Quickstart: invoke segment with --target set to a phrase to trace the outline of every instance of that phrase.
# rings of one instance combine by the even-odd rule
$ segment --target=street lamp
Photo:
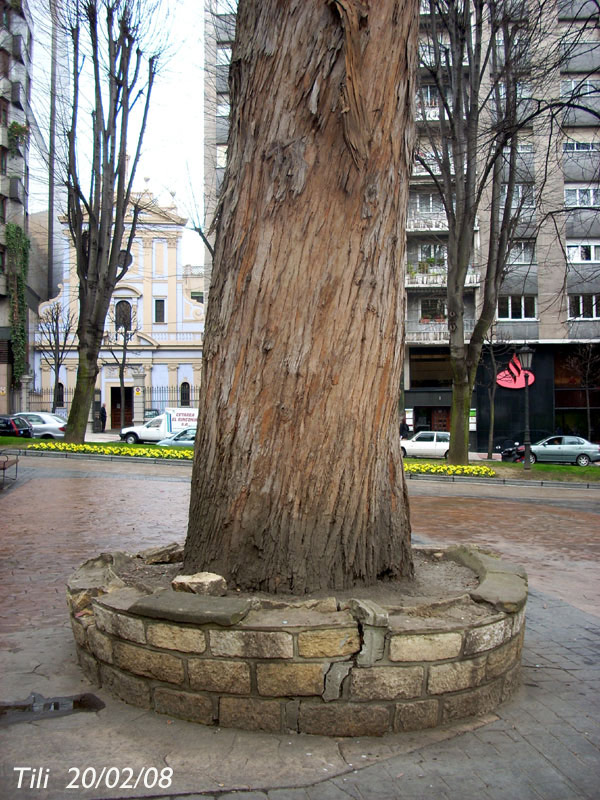
[[[529,378],[534,350],[526,344],[518,350],[521,365],[524,371],[525,387],[525,420],[524,443],[524,470],[531,470],[531,465],[530,459],[531,455],[530,427],[529,410]]]

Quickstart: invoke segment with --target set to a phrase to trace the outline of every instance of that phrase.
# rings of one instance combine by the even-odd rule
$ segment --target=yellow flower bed
[[[60,452],[65,452],[114,456],[123,456],[145,458],[156,458],[178,460],[193,460],[193,447],[159,448],[132,447],[125,445],[101,445],[73,444],[57,441],[35,443],[27,449]]]
[[[48,451],[135,457],[144,458],[156,458],[178,460],[193,460],[193,447],[163,448],[133,447],[123,444],[105,445],[71,444],[58,441],[45,441],[30,445],[28,449]],[[449,465],[445,463],[405,463],[404,468],[406,474],[422,474],[479,477],[495,477],[496,473],[487,466],[477,466]]]
[[[489,466],[450,465],[443,463],[439,464],[427,463],[406,463],[404,469],[406,474],[424,474],[456,476],[481,477],[495,477],[496,473]]]

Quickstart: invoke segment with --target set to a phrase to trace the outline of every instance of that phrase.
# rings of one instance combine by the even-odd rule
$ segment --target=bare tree
[[[75,346],[74,336],[76,328],[77,318],[76,314],[63,306],[60,302],[54,302],[44,311],[40,318],[38,328],[40,346],[40,355],[53,372],[53,396],[52,411],[55,412],[59,404],[59,377],[60,369],[72,347]]]
[[[418,12],[415,0],[382,0],[368,4],[347,0],[311,0],[285,5],[276,0],[244,0],[239,6],[230,80],[232,114],[227,166],[218,214],[214,267],[207,321],[197,439],[184,570],[214,569],[239,587],[300,594],[327,587],[337,588],[413,574],[407,501],[401,462],[398,410],[405,305],[403,284],[404,226],[413,144],[412,124]]]
[[[75,442],[83,442],[98,369],[98,358],[107,311],[115,287],[126,273],[131,262],[131,249],[141,208],[140,199],[133,196],[132,188],[146,127],[153,84],[156,77],[160,47],[152,37],[160,23],[159,0],[70,0],[68,17],[73,47],[73,86],[71,119],[68,131],[68,222],[75,249],[79,291],[79,317],[77,329],[79,359],[76,385],[67,428],[67,440]],[[84,100],[88,86],[84,79],[86,64],[91,66],[91,131],[88,136],[82,119]],[[81,139],[91,148],[90,171],[88,175],[82,165],[89,162],[78,156]],[[129,156],[128,149],[133,143],[133,154]]]
[[[130,346],[140,329],[138,324],[136,312],[127,301],[116,301],[113,313],[108,313],[109,323],[108,329],[105,333],[103,344],[109,351],[118,367],[119,373],[120,395],[120,425],[121,429],[126,426],[125,413],[125,374],[130,352]]]
[[[566,97],[556,93],[561,65],[570,58],[588,26],[585,18],[567,32],[556,27],[556,4],[543,0],[431,0],[421,43],[421,83],[417,100],[421,138],[415,159],[434,184],[442,200],[448,224],[447,261],[447,303],[452,381],[451,442],[449,459],[451,463],[468,463],[469,413],[476,372],[487,333],[495,318],[500,288],[512,266],[511,251],[518,237],[532,234],[532,217],[528,210],[535,171],[521,150],[535,125],[559,128],[565,109],[585,103],[586,84],[581,80]],[[465,301],[469,273],[474,265],[474,236],[478,213],[489,214],[490,228],[484,259],[481,297],[472,334],[465,330]],[[545,167],[535,173],[536,190],[541,197],[545,181],[556,166],[549,152],[541,159]]]

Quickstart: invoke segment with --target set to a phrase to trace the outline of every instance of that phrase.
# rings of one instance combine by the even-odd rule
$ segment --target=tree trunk
[[[64,437],[66,442],[75,443],[84,443],[89,413],[93,399],[96,380],[98,374],[97,351],[92,347],[79,346],[79,353],[77,379],[67,424],[67,430]]]
[[[412,574],[408,507],[400,454],[398,407],[403,345],[404,295],[404,226],[412,153],[417,4],[413,1],[304,0],[283,5],[275,0],[240,1],[231,79],[233,110],[226,177],[222,195],[205,339],[203,377],[184,572],[217,571],[239,588],[299,594]]]

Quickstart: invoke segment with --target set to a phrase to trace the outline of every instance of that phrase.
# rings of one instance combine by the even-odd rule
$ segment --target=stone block
[[[364,624],[363,629],[363,644],[361,650],[356,659],[358,665],[362,667],[368,667],[379,661],[383,658],[385,646],[385,637],[387,632],[387,628],[378,626],[372,626]]]
[[[287,659],[293,657],[293,638],[291,634],[284,632],[250,631],[219,631],[211,630],[209,636],[211,652],[214,656],[235,657]]]
[[[350,695],[353,700],[365,701],[376,700],[389,700],[418,697],[422,694],[424,670],[421,666],[409,667],[383,666],[381,667],[356,668],[351,672]]]
[[[476,589],[471,591],[471,597],[478,602],[487,602],[494,606],[497,610],[512,613],[517,612],[525,606],[528,588],[526,580],[515,574],[499,573],[488,573]]]
[[[494,679],[506,673],[515,663],[519,658],[521,649],[520,646],[521,637],[517,636],[509,642],[489,653],[487,660],[486,675],[487,679]]]
[[[390,638],[389,657],[391,661],[438,661],[457,657],[460,653],[462,645],[462,635],[458,633],[440,633],[436,634],[410,635],[395,635]]]
[[[107,663],[113,663],[113,650],[111,638],[104,633],[98,630],[96,626],[91,626],[88,630],[88,641],[91,652],[100,660]]]
[[[211,697],[160,687],[154,689],[154,708],[157,712],[207,725],[211,725],[213,721],[213,705]]]
[[[389,616],[387,611],[377,604],[372,601],[363,599],[354,599],[350,600],[349,606],[351,614],[355,619],[364,624],[376,627],[387,627]]]
[[[260,598],[260,606],[263,610],[276,609],[299,609],[310,610],[324,614],[337,612],[337,601],[335,597],[313,598],[306,600],[297,600],[291,601],[284,599],[275,596],[275,597]]]
[[[140,552],[138,556],[143,559],[146,564],[157,564],[181,562],[183,559],[183,545],[175,542],[168,545],[150,548]]]
[[[102,664],[100,667],[100,675],[103,687],[120,699],[132,705],[144,708],[151,708],[151,693],[148,681],[126,674],[115,668],[107,665]]]
[[[190,575],[179,575],[171,581],[171,586],[174,591],[188,592],[200,595],[217,596],[224,596],[227,592],[227,584],[223,576],[214,573],[206,572],[201,572]]]
[[[81,647],[77,647],[77,654],[78,662],[87,680],[91,683],[97,686],[101,686],[100,668],[98,663],[94,657]]]
[[[325,689],[322,696],[325,701],[330,701],[339,699],[341,695],[342,683],[349,673],[353,665],[351,662],[334,662],[327,672],[325,678]]]
[[[432,699],[430,700],[421,700],[397,704],[394,719],[394,731],[398,732],[422,730],[428,728],[436,727],[439,723],[440,707],[440,701]]]
[[[478,686],[485,679],[486,657],[479,657],[474,659],[465,660],[460,662],[432,665],[429,669],[429,675],[427,689],[428,694],[440,694],[457,691]]]
[[[228,627],[236,624],[245,617],[251,607],[251,600],[242,598],[201,596],[185,592],[177,592],[170,590],[160,590],[151,595],[141,598],[130,607],[129,611],[133,614],[159,619],[164,619],[198,625],[213,624]]]
[[[302,632],[298,635],[298,649],[299,655],[305,658],[340,657],[353,654],[360,650],[360,641],[357,626],[345,628]]]
[[[146,643],[146,636],[143,622],[141,620],[111,611],[101,605],[94,603],[94,618],[98,629],[122,639],[142,643]]]
[[[501,701],[503,702],[510,698],[515,690],[519,687],[521,680],[521,663],[519,662],[506,673],[503,683]]]
[[[324,690],[324,676],[327,665],[316,663],[293,664],[289,663],[257,664],[257,679],[258,691],[260,695],[281,697],[288,696],[298,696],[321,695]]]
[[[280,631],[288,629],[298,629],[323,630],[331,628],[346,628],[351,627],[356,628],[356,623],[352,616],[346,611],[330,613],[323,613],[314,609],[301,606],[273,608],[253,608],[237,627],[242,630],[263,630]]]
[[[149,644],[160,648],[200,654],[204,652],[206,648],[206,639],[203,631],[194,628],[179,626],[175,624],[159,623],[149,623],[147,630],[147,640]]]
[[[73,617],[71,617],[71,625],[74,637],[76,644],[83,648],[87,647],[87,640],[86,627],[79,621]]]
[[[391,730],[391,712],[385,705],[350,703],[324,704],[301,701],[298,723],[298,730],[302,733],[317,735],[343,737],[368,736],[381,736]]]
[[[512,616],[512,631],[514,637],[523,629],[525,622],[525,609],[523,608]]]
[[[240,661],[233,661],[189,658],[188,663],[188,670],[190,685],[193,689],[229,694],[249,694],[251,690],[250,673],[250,668],[248,664]]]
[[[153,651],[118,641],[113,644],[114,663],[122,669],[136,674],[154,678],[170,683],[181,684],[184,679],[184,669],[182,660],[174,655]]]
[[[255,731],[259,730],[271,732],[279,732],[282,728],[282,706],[279,701],[254,698],[222,697],[219,702],[219,726],[229,727]]]
[[[464,655],[470,655],[492,649],[499,646],[511,636],[512,630],[512,622],[509,618],[501,621],[468,630],[465,634],[465,640]]]
[[[489,712],[495,708],[501,700],[502,682],[498,681],[457,695],[442,698],[442,723],[469,716],[473,716]]]

